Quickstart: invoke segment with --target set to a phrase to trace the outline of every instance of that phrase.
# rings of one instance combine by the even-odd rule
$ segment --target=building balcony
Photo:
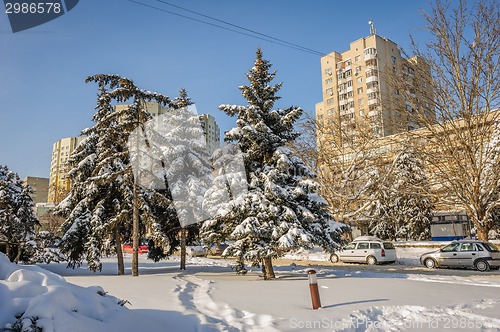
[[[341,111],[340,110],[340,115],[342,116],[348,114],[354,113],[354,108],[349,108],[349,109]]]
[[[368,105],[372,105],[377,104],[379,103],[378,99],[371,99],[369,100],[368,101]]]
[[[376,53],[374,54],[366,54],[364,55],[364,59],[365,61],[373,59],[376,59],[377,54]]]
[[[366,90],[367,94],[371,93],[375,93],[380,91],[379,90],[378,87],[372,87],[370,88],[369,88]]]
[[[367,76],[366,79],[366,83],[375,82],[373,81],[378,81],[378,76],[374,75],[376,76]]]

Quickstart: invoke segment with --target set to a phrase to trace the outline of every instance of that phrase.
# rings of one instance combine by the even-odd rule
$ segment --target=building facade
[[[66,196],[70,188],[70,179],[68,178],[69,166],[68,161],[71,154],[76,147],[85,137],[71,137],[67,138],[64,138],[53,144],[49,182],[48,198],[47,202],[56,204],[62,201]]]
[[[31,196],[35,204],[40,203],[45,203],[48,201],[49,187],[49,179],[47,178],[35,177],[31,177],[27,177],[22,179],[24,186],[28,185],[32,188],[33,192]]]
[[[204,132],[207,148],[209,155],[211,155],[216,149],[220,148],[220,129],[216,122],[214,117],[208,114],[201,114],[200,117],[201,126]]]

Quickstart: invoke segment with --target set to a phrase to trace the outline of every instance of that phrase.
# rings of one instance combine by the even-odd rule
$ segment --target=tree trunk
[[[186,270],[186,229],[183,227],[181,230],[181,255],[180,266],[180,270]]]
[[[17,248],[17,254],[15,258],[15,263],[18,264],[22,254],[22,247],[21,243],[18,243]]]
[[[7,240],[6,245],[6,256],[8,257],[9,261],[13,262],[11,250],[10,240]]]
[[[138,261],[138,257],[139,235],[139,209],[137,197],[138,197],[137,188],[137,181],[136,176],[134,176],[133,197],[133,235],[132,233],[133,241],[133,246],[132,269],[132,276],[139,276]]]
[[[264,280],[270,280],[275,278],[275,274],[273,268],[272,262],[272,258],[271,257],[267,257],[263,259],[263,266]]]
[[[484,241],[487,242],[488,240],[488,236],[489,230],[487,227],[483,226],[481,226],[477,225],[477,236],[480,241]]]
[[[115,228],[115,243],[117,256],[118,264],[118,275],[123,275],[125,274],[124,269],[124,262],[123,255],[121,238],[119,230],[119,226],[118,224]]]

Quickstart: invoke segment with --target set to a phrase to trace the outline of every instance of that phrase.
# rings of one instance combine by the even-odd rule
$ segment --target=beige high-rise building
[[[322,57],[321,61],[323,100],[316,105],[316,117],[318,121],[336,126],[342,131],[344,139],[351,141],[356,139],[356,135],[361,130],[368,130],[377,137],[382,137],[404,131],[415,129],[419,126],[403,113],[404,108],[411,109],[411,104],[405,101],[396,85],[402,82],[406,83],[402,87],[414,94],[424,92],[431,96],[432,92],[428,89],[420,87],[416,93],[411,84],[416,84],[419,75],[430,75],[428,68],[420,59],[414,58],[407,59],[402,56],[397,44],[386,38],[376,35],[372,29],[372,35],[359,39],[351,43],[349,50],[341,53],[333,52]],[[435,113],[430,110],[426,114],[435,118]],[[417,65],[419,70],[415,70]]]
[[[48,201],[50,203],[59,203],[65,198],[70,188],[70,181],[68,177],[69,167],[68,161],[69,157],[75,148],[85,137],[72,137],[68,138],[64,138],[53,144],[53,147],[50,172],[49,184]]]

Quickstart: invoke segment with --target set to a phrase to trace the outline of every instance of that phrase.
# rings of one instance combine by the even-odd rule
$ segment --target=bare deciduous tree
[[[292,145],[297,154],[317,173],[317,180],[321,185],[321,194],[328,201],[330,209],[336,221],[361,228],[367,228],[362,223],[364,210],[370,207],[372,194],[377,187],[377,183],[380,178],[379,174],[385,170],[382,166],[386,161],[382,156],[389,152],[390,146],[381,146],[380,137],[374,132],[361,127],[354,138],[352,128],[346,128],[335,118],[326,120],[322,119],[314,119],[311,115],[306,115],[299,124],[298,131],[302,133],[301,137]]]
[[[424,128],[411,132],[415,139],[422,141],[420,153],[425,153],[435,190],[440,192],[441,202],[453,207],[460,207],[465,210],[473,222],[480,240],[488,240],[488,232],[492,226],[490,215],[493,209],[500,205],[500,171],[498,138],[499,132],[497,123],[500,119],[500,112],[494,110],[499,107],[500,95],[500,65],[499,61],[500,43],[500,1],[451,2],[438,0],[433,4],[431,13],[423,13],[427,23],[425,28],[430,34],[430,39],[421,46],[412,38],[412,50],[421,64],[421,60],[431,68],[431,76],[425,73],[425,66],[416,64],[409,73],[405,73],[404,77],[396,77],[393,83],[403,95],[409,106],[406,113],[410,120]],[[437,118],[429,117],[429,110],[435,110]],[[432,95],[428,93],[430,84]]]

